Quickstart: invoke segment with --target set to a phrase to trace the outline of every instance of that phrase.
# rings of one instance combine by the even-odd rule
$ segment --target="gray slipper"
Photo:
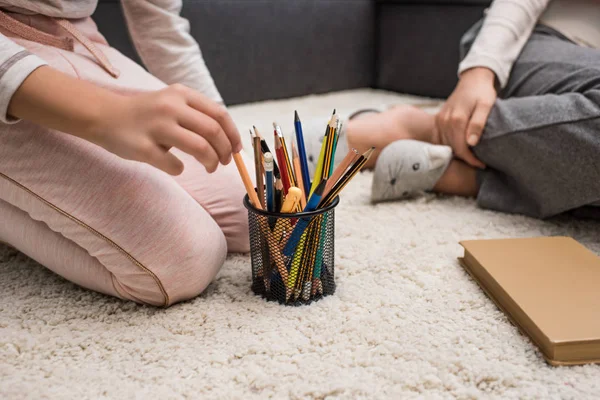
[[[385,147],[380,154],[375,165],[371,194],[372,203],[408,198],[421,191],[428,191],[432,189],[446,170],[452,158],[452,151],[449,146],[435,145],[429,143],[413,140],[398,140]]]

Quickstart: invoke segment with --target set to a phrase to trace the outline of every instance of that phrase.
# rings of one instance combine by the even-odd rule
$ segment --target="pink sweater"
[[[167,84],[181,83],[199,91],[215,101],[222,103],[222,99],[203,59],[199,46],[190,34],[189,22],[180,15],[183,0],[146,0],[142,1],[122,0],[122,4],[129,31],[137,51],[149,71]],[[30,53],[0,33],[0,122],[11,122],[6,115],[7,108],[12,96],[29,74],[42,65],[46,65],[45,61]],[[28,14],[40,14],[52,17],[71,19],[90,17],[97,6],[97,0],[0,0],[0,9],[7,11]]]

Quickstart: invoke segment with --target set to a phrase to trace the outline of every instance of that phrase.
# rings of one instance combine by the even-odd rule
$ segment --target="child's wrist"
[[[81,137],[95,143],[101,143],[108,133],[118,128],[119,123],[118,121],[119,117],[129,106],[128,96],[121,95],[117,93],[106,91],[100,98],[94,107],[90,107],[90,113],[83,118],[86,120],[85,126],[87,127],[83,130]]]

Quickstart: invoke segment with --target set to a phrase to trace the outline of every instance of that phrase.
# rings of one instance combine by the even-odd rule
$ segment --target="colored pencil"
[[[256,188],[259,200],[262,208],[265,209],[265,189],[263,176],[263,172],[264,168],[262,160],[262,154],[260,141],[260,137],[251,131],[254,150],[255,173],[256,179]]]
[[[326,128],[325,136],[324,136],[317,164],[310,191],[307,197],[310,197],[320,183],[322,179],[322,172],[327,141],[330,132],[329,125],[334,117],[336,111],[334,108],[333,114]]]
[[[292,255],[302,235],[310,222],[313,219],[305,217],[299,219],[294,228],[283,250],[283,254],[288,257]],[[321,201],[322,196],[327,180],[322,180],[321,182],[309,199],[307,205],[303,211],[307,212],[316,210]]]
[[[330,170],[329,174],[330,176],[333,174],[335,161],[336,151],[339,138],[341,133],[342,127],[342,122],[338,117],[337,124],[335,131],[335,134],[333,146],[332,159],[330,166]]]
[[[274,137],[276,153],[277,158],[280,169],[283,186],[284,191],[284,195],[287,195],[288,190],[292,186],[287,165],[285,161],[285,157],[283,151],[282,144],[276,131]]]
[[[305,187],[303,179],[304,179],[303,175],[301,170],[300,159],[299,155],[293,141],[292,142],[292,154],[293,164],[295,172],[296,177],[298,181],[297,183],[302,192],[300,204],[303,210],[306,205],[307,199],[306,201]]]
[[[296,177],[299,183],[300,179],[298,175],[302,174],[302,180],[304,185],[303,190],[306,196],[310,191],[311,181],[306,154],[305,145],[303,135],[302,125],[299,117],[297,111],[295,111],[294,120],[294,124],[298,149],[301,171],[296,172]]]
[[[331,203],[339,193],[348,183],[361,169],[371,156],[375,149],[373,146],[372,148],[368,150],[362,155],[358,159],[339,180],[332,188],[330,192],[320,200],[318,208],[325,207]]]
[[[361,155],[355,149],[351,149],[342,161],[335,170],[328,181],[325,191],[324,196],[326,196],[334,185],[348,168],[351,164],[355,162]]]
[[[288,151],[285,139],[283,136],[280,126],[273,122],[273,125],[275,132],[279,138],[283,151],[284,159],[288,172],[288,178],[289,176],[291,186],[298,186],[296,177],[294,173],[290,155]]]
[[[270,213],[275,211],[275,197],[273,175],[273,168],[274,170],[273,161],[273,155],[269,152],[265,153],[264,152],[265,171],[266,187],[267,205],[267,209]]]
[[[232,155],[236,165],[245,187],[251,203],[255,208],[259,209],[263,209],[257,195],[255,191],[242,157],[241,153],[236,153]]]
[[[276,176],[274,185],[275,189],[275,211],[278,212],[280,211],[284,201],[284,190],[282,181],[280,177],[278,179]]]
[[[263,153],[263,157],[266,152],[273,154],[270,149],[266,141],[262,136],[261,139],[261,148]],[[274,178],[279,179],[281,179],[279,168],[275,160],[273,160],[273,170]],[[256,134],[260,136],[258,133]]]
[[[336,129],[338,118],[337,116],[333,116],[328,126],[329,132],[325,141],[325,151],[322,168],[321,175],[321,179],[328,179],[330,175],[331,170],[331,166],[333,162],[333,146],[335,141]]]
[[[283,202],[283,186],[281,180],[281,174],[277,162],[273,158],[273,172],[275,193],[274,200],[275,198],[274,208],[277,213],[279,211]],[[273,154],[270,149],[264,138],[260,134],[256,129],[257,136],[261,137],[261,146],[263,155],[268,152]]]

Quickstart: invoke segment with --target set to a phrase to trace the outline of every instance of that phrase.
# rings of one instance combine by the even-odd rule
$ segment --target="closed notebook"
[[[538,238],[461,241],[465,250],[464,257],[458,260],[480,285],[488,295],[515,324],[538,345],[547,361],[553,365],[569,365],[600,362],[600,258],[572,238],[564,237],[542,237]]]

